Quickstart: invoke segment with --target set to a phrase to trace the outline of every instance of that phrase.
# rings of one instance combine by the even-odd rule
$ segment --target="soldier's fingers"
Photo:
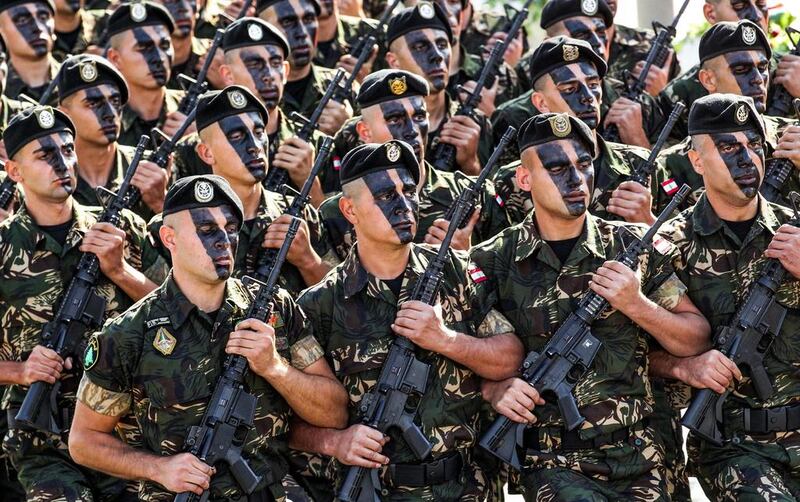
[[[627,199],[620,197],[613,197],[613,203],[610,201],[609,203],[619,209],[628,209],[633,210],[637,209],[642,205],[643,199],[638,194],[636,199]],[[627,192],[628,194],[632,194],[631,192]],[[619,192],[622,193],[627,193],[625,192]]]
[[[281,220],[276,218],[269,226],[267,231],[280,232],[284,233],[288,231],[290,226],[290,220],[285,219]]]
[[[36,348],[38,353],[42,356],[48,359],[56,361],[60,363],[62,362],[62,358],[53,350],[49,348],[42,345],[37,345]]]
[[[446,230],[443,229],[437,226],[431,226],[428,230],[427,234],[431,236],[436,239],[439,243],[445,238],[446,234]]]
[[[731,360],[727,357],[720,353],[719,358],[720,363],[726,367],[737,380],[741,380],[742,374],[737,365]]]
[[[611,292],[609,289],[594,282],[595,281],[590,281],[589,284],[590,289],[604,298],[610,297]]]
[[[611,288],[615,283],[616,273],[607,269],[602,271],[602,267],[597,270],[595,274],[593,274],[590,282],[604,288]]]
[[[796,235],[800,235],[800,227],[797,227],[790,225],[785,224],[778,228],[778,232],[775,236],[787,237],[787,234]]]
[[[725,366],[721,364],[718,364],[711,367],[711,371],[709,376],[715,380],[718,383],[726,387],[734,378],[733,372]]]
[[[622,183],[617,187],[623,191],[628,191],[638,193],[648,193],[648,189],[643,186],[637,182],[633,181],[626,181]]]
[[[357,444],[365,449],[370,452],[381,453],[383,445],[382,438],[375,438],[368,436],[364,435],[357,438]]]
[[[437,245],[441,243],[441,240],[435,238],[429,234],[426,234],[424,238],[424,242],[427,244],[432,245]]]
[[[497,407],[497,411],[511,420],[515,422],[525,424],[529,423],[527,418],[519,412],[504,403],[498,403]]]
[[[726,388],[725,386],[721,384],[710,378],[707,378],[700,381],[700,385],[711,390],[716,393],[721,394],[725,392]]]

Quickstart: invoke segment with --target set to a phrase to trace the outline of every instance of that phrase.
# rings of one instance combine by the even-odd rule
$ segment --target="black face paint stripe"
[[[746,96],[753,97],[758,111],[763,112],[766,106],[766,99],[769,74],[768,61],[763,61],[765,67],[763,71],[757,66],[762,63],[758,58],[754,59],[749,52],[734,52],[724,54],[726,61],[731,72],[739,87],[741,95]],[[749,68],[745,73],[738,73],[734,72],[734,67],[743,68]]]
[[[763,147],[750,151],[747,145],[741,143],[735,134],[724,133],[710,135],[720,157],[727,168],[734,182],[746,197],[751,198],[757,195],[761,180],[761,174],[753,156],[759,159],[760,165],[763,169],[764,163],[764,154]],[[747,141],[752,142],[760,138],[756,132],[746,130],[745,134]],[[727,146],[732,146],[732,150],[726,153],[721,150]],[[746,177],[754,177],[754,181],[750,182],[745,181]]]
[[[88,88],[85,90],[86,98],[97,103],[92,109],[100,127],[104,129],[104,133],[107,138],[112,141],[116,141],[119,132],[116,126],[116,120],[119,116],[119,112],[110,102],[110,98],[106,98],[104,94],[97,88]],[[114,131],[111,130],[111,126],[114,126]]]
[[[292,65],[296,67],[303,67],[311,63],[313,55],[312,49],[316,42],[317,22],[313,6],[308,2],[300,2],[300,12],[296,11],[293,5],[287,0],[283,0],[273,5],[277,16],[278,24],[284,32],[290,47]],[[306,22],[304,18],[314,13],[312,22]]]
[[[582,81],[580,77],[568,65],[553,69],[549,74],[556,85],[566,82],[575,81],[578,87],[575,92],[568,93],[559,91],[559,93],[574,115],[582,119],[590,128],[594,129],[598,126],[599,120],[599,104],[602,97],[600,87],[594,90],[590,89],[585,81]],[[595,67],[589,63],[579,63],[580,67],[586,78],[598,76]]]
[[[150,36],[143,28],[135,28],[132,30],[138,45],[146,46],[146,49],[140,51],[145,60],[148,67],[153,77],[159,85],[165,85],[167,81],[167,71],[162,58],[160,49],[157,41],[150,37]],[[171,59],[168,54],[168,59]]]
[[[33,6],[25,5],[20,5],[9,9],[10,16],[16,29],[23,38],[39,57],[44,56],[47,52],[47,42],[41,35],[45,32],[40,27],[40,22],[38,18],[39,9],[45,9],[34,4]]]
[[[266,149],[265,141],[267,141],[266,133],[262,132],[263,141],[255,135],[255,132],[238,116],[228,116],[220,119],[219,124],[229,143],[236,152],[244,165],[257,181],[263,180],[266,176],[267,164],[263,155]],[[231,140],[230,133],[237,130],[241,132],[242,136],[240,140]],[[260,122],[260,118],[253,112],[251,117],[255,124]]]
[[[602,22],[596,22],[591,26],[583,21],[575,19],[568,19],[564,21],[564,25],[571,37],[584,40],[591,46],[596,53],[602,57],[605,56],[607,39],[605,37],[597,34],[598,29],[604,28]]]
[[[572,141],[575,148],[576,160],[572,160],[561,144],[556,142],[546,143],[536,147],[536,152],[542,164],[562,197],[567,197],[572,193],[581,189],[583,180],[577,166],[578,162],[584,158],[591,158],[585,148],[578,141]],[[578,202],[574,202],[563,199],[566,208],[571,215],[578,216],[586,212],[587,207],[585,198]],[[593,167],[584,172],[590,194],[593,187],[594,172]]]
[[[403,36],[408,47],[410,54],[427,78],[434,90],[439,91],[443,90],[447,85],[449,77],[450,53],[451,49],[448,44],[448,48],[440,49],[437,45],[436,40],[429,38],[425,31],[411,31]],[[434,30],[434,36],[439,30]],[[421,46],[418,51],[415,46]]]
[[[391,178],[388,171],[380,171],[364,176],[364,181],[375,199],[375,203],[380,209],[402,244],[411,243],[414,237],[413,223],[418,213],[418,203],[415,190],[413,197],[408,197],[404,194],[398,193],[395,183]],[[396,171],[401,182],[405,185],[414,185],[413,177],[404,168]]]
[[[269,60],[281,54],[280,50],[273,46],[265,46],[269,59],[265,59],[262,54],[255,50],[243,49],[239,54],[240,60],[251,77],[258,95],[269,109],[273,109],[277,107],[280,100],[280,90],[277,83],[282,79],[283,75],[282,65],[280,69],[273,69]]]
[[[215,268],[215,272],[220,279],[226,279],[230,276],[238,238],[238,233],[230,234],[225,229],[219,227],[208,208],[195,208],[189,210],[198,237],[203,245]],[[236,221],[229,209],[223,207],[223,213],[226,217],[226,226]],[[226,265],[216,262],[223,258],[230,258],[230,265]],[[200,228],[207,225],[212,228],[204,232]]]

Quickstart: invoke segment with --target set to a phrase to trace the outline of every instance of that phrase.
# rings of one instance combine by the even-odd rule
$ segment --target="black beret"
[[[407,169],[418,185],[420,178],[420,171],[419,162],[412,148],[407,143],[397,140],[392,140],[382,144],[370,143],[361,145],[348,152],[342,160],[340,171],[340,181],[342,185],[363,177],[372,173],[394,169]]]
[[[576,139],[584,143],[590,151],[593,158],[597,157],[597,150],[594,133],[584,122],[577,118],[564,113],[543,113],[526,120],[520,127],[517,140],[520,153],[530,147],[567,138]]]
[[[597,54],[587,42],[562,36],[548,38],[540,44],[530,57],[531,82],[535,83],[539,78],[557,68],[580,61],[585,61],[593,64],[601,78],[605,76],[607,71],[607,64],[603,58]]]
[[[705,96],[694,101],[689,112],[688,123],[688,135],[734,132],[755,129],[764,139],[765,135],[765,127],[761,117],[756,108],[752,98],[733,94],[717,93]]]
[[[1,12],[15,6],[32,3],[39,3],[43,4],[50,9],[51,13],[55,15],[55,5],[54,0],[11,0],[9,1],[0,1],[0,12]]]
[[[197,130],[200,131],[225,117],[253,111],[261,115],[266,126],[268,119],[268,113],[263,103],[246,88],[238,85],[231,85],[220,91],[209,91],[200,96],[197,104],[195,120]]]
[[[3,138],[8,158],[12,158],[21,149],[33,140],[61,131],[67,131],[75,136],[75,127],[68,115],[61,111],[48,106],[34,106],[22,110],[12,117],[3,133]]]
[[[83,54],[70,57],[64,61],[60,70],[57,83],[59,102],[63,102],[65,98],[83,89],[97,86],[106,83],[116,86],[120,92],[123,104],[127,103],[129,95],[128,85],[122,74],[105,58],[93,55]]]
[[[258,15],[269,7],[281,1],[289,1],[287,0],[257,0],[256,5],[256,11]],[[321,8],[319,4],[316,0],[307,0],[313,7],[317,16],[321,15]]]
[[[222,43],[222,50],[226,51],[238,48],[250,46],[259,46],[267,44],[273,44],[282,48],[284,52],[284,57],[288,57],[290,50],[289,44],[281,31],[269,23],[258,18],[248,17],[240,19],[229,25],[225,32]]]
[[[167,9],[161,5],[147,0],[138,0],[134,2],[124,3],[117,7],[108,19],[105,33],[107,38],[117,34],[137,27],[159,25],[166,26],[171,34],[175,30],[175,26],[173,18]]]
[[[391,42],[403,35],[410,32],[427,28],[437,29],[445,31],[451,43],[454,41],[453,34],[446,14],[442,8],[436,3],[432,3],[428,1],[422,1],[415,6],[403,9],[393,16],[389,20],[386,30],[386,45],[391,44]]]
[[[551,0],[547,2],[542,10],[540,21],[540,25],[542,29],[546,29],[558,22],[567,19],[580,16],[599,17],[603,19],[608,29],[613,25],[614,15],[604,0]]]
[[[748,20],[742,20],[738,22],[719,22],[710,27],[702,36],[699,46],[699,57],[701,63],[720,55],[731,52],[754,50],[761,50],[765,52],[767,59],[771,58],[772,52],[767,36],[758,25]]]
[[[412,96],[428,96],[429,88],[426,80],[410,72],[402,70],[385,69],[371,73],[363,79],[357,98],[357,102],[362,109],[379,103]]]
[[[227,180],[221,176],[208,174],[191,176],[181,178],[171,185],[165,197],[162,216],[165,216],[185,210],[206,207],[211,208],[227,204],[233,209],[239,220],[238,229],[241,229],[244,219],[243,203],[233,190]]]

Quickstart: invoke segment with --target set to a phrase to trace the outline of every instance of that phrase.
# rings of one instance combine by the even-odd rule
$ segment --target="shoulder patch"
[[[145,325],[147,329],[151,329],[155,327],[166,325],[170,325],[170,319],[167,317],[159,317],[159,318],[148,320],[146,321]]]
[[[672,243],[671,243],[659,235],[656,235],[653,241],[653,248],[659,253],[663,255],[668,254],[673,247]]]
[[[483,282],[487,280],[486,276],[480,268],[476,266],[474,266],[468,269],[468,273],[473,282],[477,284]]]
[[[153,343],[153,347],[165,356],[169,356],[173,351],[177,343],[176,338],[168,331],[164,327],[160,327],[157,332]]]
[[[272,328],[277,329],[284,326],[284,321],[280,313],[274,311],[271,315],[269,319],[267,324],[269,324]]]
[[[679,189],[677,182],[672,178],[671,178],[663,182],[661,182],[661,186],[665,193],[670,196],[674,195]]]
[[[83,359],[83,363],[84,371],[90,370],[97,362],[99,358],[99,338],[95,333],[90,339],[84,351]]]

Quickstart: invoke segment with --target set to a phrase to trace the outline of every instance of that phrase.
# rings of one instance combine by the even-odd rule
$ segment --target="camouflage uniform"
[[[363,267],[354,248],[344,262],[330,272],[322,282],[305,291],[298,300],[319,338],[327,359],[350,395],[350,425],[358,422],[357,406],[366,392],[374,386],[394,337],[389,326],[395,319],[399,305],[408,300],[416,282],[436,252],[432,247],[412,245],[399,297],[382,281],[369,274]],[[463,465],[457,478],[442,483],[416,487],[395,485],[387,468],[380,469],[384,490],[381,494],[388,499],[403,501],[431,500],[446,501],[481,501],[485,499],[488,480],[477,463],[473,461],[471,450],[476,442],[481,407],[480,378],[468,368],[429,351],[417,349],[417,358],[431,365],[431,373],[425,394],[420,398],[416,421],[434,448],[429,458],[437,460],[461,456]],[[466,284],[468,264],[463,254],[451,253],[449,262],[445,266],[440,298],[444,323],[450,328],[470,336],[485,337],[508,332],[510,325],[494,311],[484,311],[480,318],[474,315]],[[392,430],[384,452],[396,464],[419,462],[398,433]]]
[[[460,45],[465,49],[468,54],[479,56],[483,53],[483,48],[494,33],[504,31],[510,21],[505,15],[495,12],[483,10],[472,4],[473,13],[470,22],[465,30],[462,31],[459,38]],[[529,46],[527,31],[524,26],[520,29],[523,33],[523,53],[527,53]]]
[[[271,222],[286,212],[293,199],[262,188],[262,192],[257,214],[253,219],[245,221],[240,232],[234,263],[234,276],[239,277],[253,274],[258,259],[265,250],[262,246],[265,234]],[[313,248],[324,261],[333,267],[339,261],[330,247],[325,228],[320,220],[319,213],[310,205],[305,206],[303,217],[308,226],[310,242]],[[287,262],[282,266],[279,285],[294,295],[307,287],[299,270],[292,263]],[[160,243],[159,230],[163,224],[162,216],[158,214],[148,224],[149,237],[148,242],[167,262],[171,259],[169,251]]]
[[[311,73],[310,86],[306,89],[301,103],[284,90],[284,92],[280,106],[285,115],[291,116],[292,112],[297,112],[307,118],[311,115],[323,96],[328,85],[332,80],[335,74],[335,70],[311,64]],[[354,83],[353,95],[357,94],[358,90],[358,84]]]
[[[154,128],[162,128],[169,113],[177,111],[179,104],[185,93],[182,91],[167,89],[162,104],[161,110],[158,118],[153,122],[145,121],[134,111],[127,105],[123,107],[121,121],[121,131],[118,140],[119,144],[135,147],[143,134],[149,136]]]
[[[589,208],[593,215],[609,220],[620,220],[619,216],[606,211],[605,207],[613,191],[632,174],[634,167],[646,161],[650,152],[642,148],[617,143],[607,142],[598,136],[598,145],[599,157],[594,160],[595,172],[594,189],[592,195],[592,201]],[[497,193],[503,201],[505,210],[511,223],[516,224],[523,221],[534,206],[529,192],[522,191],[516,184],[516,169],[522,162],[518,160],[500,167],[494,175],[493,179]],[[656,183],[651,183],[651,191],[655,192]]]
[[[632,71],[636,64],[640,61],[645,61],[656,35],[650,30],[645,30],[614,24],[615,34],[610,47],[608,76],[624,82],[628,72]],[[681,72],[677,57],[674,53],[668,76],[669,80],[673,79]]]
[[[224,299],[215,319],[198,309],[186,298],[171,276],[164,283],[123,314],[105,325],[102,331],[95,336],[99,346],[97,359],[89,365],[78,391],[78,399],[96,412],[117,417],[132,410],[142,429],[145,450],[161,456],[174,455],[183,451],[187,429],[200,422],[223,366],[227,336],[245,316],[250,303],[250,295],[239,280],[227,280]],[[284,456],[287,448],[288,427],[292,412],[285,400],[261,377],[248,371],[244,386],[258,398],[254,430],[248,434],[243,453],[254,472],[265,477],[256,490],[266,490],[276,501],[284,500],[284,491],[280,481],[288,468]],[[274,328],[278,353],[298,369],[304,369],[322,356],[321,348],[307,330],[305,317],[285,291],[279,291],[275,299],[275,314],[270,322]],[[209,500],[248,500],[226,467],[218,465],[218,473],[212,477]],[[147,501],[172,501],[174,496],[155,483],[146,480],[140,487],[140,499]]]
[[[437,170],[427,163],[425,169],[426,179],[419,195],[419,210],[417,230],[415,242],[421,243],[435,220],[443,217],[460,192],[470,185],[475,179],[460,172],[450,173]],[[355,230],[342,214],[339,208],[339,200],[343,195],[337,194],[323,202],[319,209],[321,217],[326,229],[329,241],[339,259],[344,261],[356,239]],[[498,233],[510,224],[502,209],[502,202],[495,193],[493,185],[488,179],[478,202],[481,207],[481,215],[475,227],[472,242],[480,242]]]
[[[78,28],[77,38],[71,43],[65,40],[63,34],[56,33],[56,38],[52,53],[54,58],[58,61],[62,62],[71,55],[77,55],[86,53],[88,47],[96,43],[97,24],[105,15],[104,10],[88,10],[82,9],[79,13],[81,20]]]
[[[74,202],[73,223],[63,248],[40,229],[24,207],[0,225],[0,256],[3,264],[0,285],[0,322],[2,326],[3,340],[0,352],[0,360],[22,362],[39,342],[43,325],[52,320],[63,288],[71,279],[82,253],[77,249],[83,236],[99,217],[100,208],[88,208]],[[117,479],[77,466],[69,457],[67,450],[68,425],[60,436],[14,427],[13,422],[3,442],[3,448],[10,457],[28,494],[28,500],[38,501],[67,500],[104,500],[110,496],[118,496],[124,488],[124,483]],[[131,212],[123,211],[123,226],[129,237],[125,250],[125,261],[157,282],[165,273],[163,261],[143,250],[144,222]],[[111,318],[132,304],[131,299],[102,275],[95,290],[107,300],[106,317]],[[76,364],[76,370],[63,377],[58,405],[64,410],[72,410],[81,366]],[[15,385],[7,389],[2,406],[10,421],[23,401],[26,389]]]
[[[12,99],[21,99],[19,96],[23,94],[37,101],[38,101],[48,86],[49,82],[40,87],[34,88],[28,86],[22,79],[13,66],[12,61],[8,61],[8,73],[5,87],[3,91],[3,95]],[[54,78],[59,71],[60,65],[53,57],[50,57],[50,79]],[[57,92],[53,92],[50,99],[44,104],[55,106],[57,105]]]
[[[30,106],[28,103],[15,100],[10,98],[5,95],[0,95],[0,138],[11,117],[19,111]],[[17,192],[15,201],[15,205],[19,206],[22,193],[19,186],[17,186]],[[4,170],[0,170],[0,184],[4,181],[7,176]],[[1,424],[3,419],[0,417],[0,434],[2,434],[5,429]],[[2,392],[3,387],[0,387],[0,392]]]
[[[536,426],[526,429],[522,481],[526,500],[603,500],[607,499],[667,500],[662,462],[663,449],[646,420],[652,412],[653,402],[647,370],[647,341],[644,332],[620,312],[611,309],[592,325],[592,333],[603,343],[590,370],[576,385],[574,392],[580,412],[587,419],[578,430],[568,435],[581,444],[566,448],[560,447],[565,438],[561,415],[553,402],[535,408]],[[587,290],[591,274],[607,260],[615,258],[622,248],[617,232],[623,225],[641,237],[644,231],[642,226],[606,221],[587,213],[584,229],[566,262],[562,264],[548,245],[538,234],[532,211],[525,220],[490,240],[472,248],[470,257],[483,273],[473,283],[478,309],[497,308],[512,324],[528,350],[539,351],[570,313]],[[661,306],[672,309],[686,291],[670,267],[671,255],[651,254],[642,258],[643,293]]]
[[[800,315],[800,282],[789,275],[777,292],[776,301],[788,309],[781,331],[764,356],[764,365],[775,391],[767,401],[758,400],[748,377],[737,383],[723,406],[723,434],[729,441],[719,448],[690,435],[688,455],[693,470],[710,500],[754,500],[793,501],[800,497],[800,459],[797,454],[800,444],[800,431],[796,430],[763,433],[745,430],[743,418],[745,408],[761,409],[797,405],[800,398],[800,382],[796,369],[800,355],[797,338]],[[780,225],[787,222],[792,216],[788,209],[760,199],[758,214],[743,243],[717,215],[706,196],[702,195],[695,206],[685,211],[662,228],[662,235],[676,245],[680,252],[675,263],[676,272],[688,288],[689,297],[708,320],[714,332],[728,323],[748,292],[753,281],[762,269],[765,261],[763,253]]]
[[[377,21],[370,19],[365,19],[339,14],[337,22],[337,30],[333,39],[328,43],[323,42],[318,40],[316,53],[313,60],[313,64],[328,68],[336,68],[340,58],[349,53],[351,47],[357,43],[369,30],[377,25]],[[382,60],[382,54],[385,54],[385,50],[380,49],[384,44],[383,40],[378,40],[379,53],[375,61],[377,62]],[[321,49],[320,45],[325,45],[325,49]]]
[[[485,59],[481,53],[475,54],[468,53],[465,47],[459,45],[461,66],[458,72],[450,77],[448,84],[448,95],[455,100],[462,99],[458,91],[458,87],[470,81],[478,81],[485,64]],[[495,104],[499,105],[516,97],[522,92],[515,70],[501,59],[501,63],[495,78],[500,78],[499,85],[495,99]],[[486,89],[493,86],[494,78],[485,84]]]

